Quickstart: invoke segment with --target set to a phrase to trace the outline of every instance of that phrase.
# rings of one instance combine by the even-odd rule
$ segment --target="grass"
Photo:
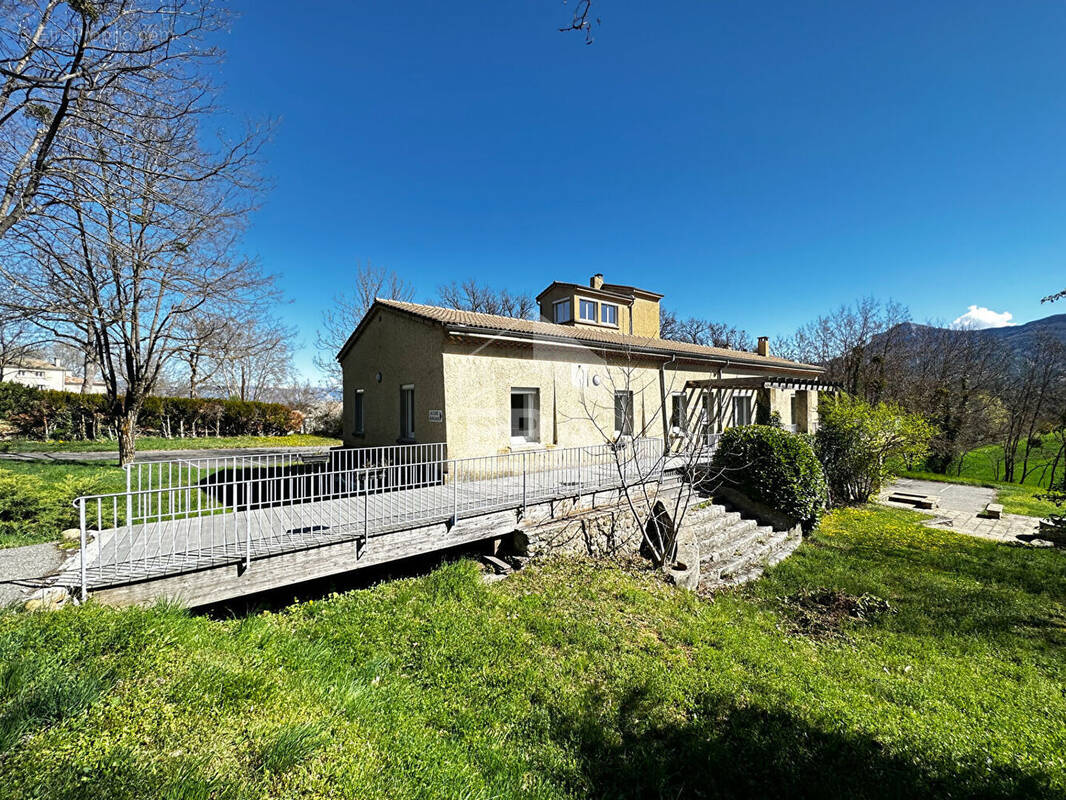
[[[42,543],[58,540],[62,531],[78,525],[77,513],[72,503],[77,496],[121,491],[125,489],[125,474],[114,461],[58,462],[0,461],[0,548]]]
[[[996,483],[1002,483],[1002,458],[1003,448],[999,445],[988,445],[968,452],[962,458],[961,465],[956,461],[949,466],[947,474]],[[1029,464],[1030,472],[1025,478],[1024,485],[1046,488],[1049,482],[1051,466],[1058,452],[1059,442],[1050,435],[1042,440],[1041,446],[1033,449],[1030,454]],[[1024,442],[1019,451],[1016,466],[1017,477],[1021,477]],[[1064,465],[1059,463],[1057,477],[1061,479]]]
[[[17,720],[0,756],[0,798],[314,798],[855,797],[1061,798],[1066,790],[1066,553],[1011,547],[924,528],[914,513],[872,507],[833,512],[800,551],[751,587],[707,601],[641,574],[584,561],[558,560],[527,569],[506,581],[485,586],[472,562],[451,563],[430,574],[240,618],[193,617],[173,607],[115,610],[90,605],[49,614],[0,614],[0,665],[0,714],[0,719]],[[804,624],[821,597],[860,598],[861,615],[826,616],[819,627]]]
[[[1013,483],[1006,483],[966,476],[959,477],[952,474],[947,475],[921,471],[901,471],[900,476],[924,480],[980,486],[997,489],[997,501],[1003,505],[1006,513],[1044,518],[1052,513],[1062,513],[1062,509],[1050,501],[1039,499],[1038,495],[1044,494],[1047,490],[1037,485],[1021,485]]]
[[[183,450],[286,447],[326,447],[339,446],[342,441],[333,438],[307,434],[294,434],[285,436],[256,436],[175,438],[151,437],[147,436],[136,439],[138,451],[165,450]],[[37,452],[118,452],[117,442],[111,440],[89,441],[44,441],[16,439],[0,442],[0,452],[16,453]]]

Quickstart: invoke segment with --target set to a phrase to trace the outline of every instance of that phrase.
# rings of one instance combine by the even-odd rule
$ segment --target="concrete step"
[[[698,508],[690,508],[685,513],[682,522],[683,525],[698,525],[718,519],[728,513],[727,509],[722,505],[714,503]]]
[[[731,541],[758,527],[757,521],[749,519],[738,518],[731,519],[726,523],[716,528],[703,531],[697,537],[701,551],[705,549],[709,551],[719,549]]]
[[[773,534],[773,530],[768,527],[760,527],[751,519],[751,525],[740,528],[739,532],[731,536],[712,542],[708,542],[706,546],[701,543],[700,555],[701,561],[726,561],[738,555],[742,555],[761,544],[765,539]]]
[[[795,536],[788,532],[771,532],[764,541],[748,551],[721,562],[709,562],[701,569],[701,586],[706,589],[715,589],[738,585],[759,577],[767,566],[771,566],[781,561],[793,552],[802,540],[802,536]]]

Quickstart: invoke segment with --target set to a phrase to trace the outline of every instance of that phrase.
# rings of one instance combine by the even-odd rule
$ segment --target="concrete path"
[[[0,607],[18,603],[44,583],[43,579],[58,572],[70,555],[61,550],[53,543],[47,543],[20,547],[0,549]]]
[[[327,446],[311,446],[307,447],[264,447],[176,450],[156,450],[138,451],[135,462],[153,462],[187,458],[223,458],[247,455],[298,453],[312,454],[328,452],[331,448]],[[67,452],[42,452],[0,453],[0,460],[71,462],[117,460],[119,454],[115,451]]]
[[[1029,544],[1041,546],[1050,544],[1035,537],[1039,532],[1039,519],[1034,517],[1004,513],[1001,519],[987,519],[978,515],[988,503],[996,501],[996,490],[983,487],[901,478],[893,482],[882,491],[877,501],[887,506],[915,510],[932,518],[924,524],[930,527],[947,530],[996,541]],[[888,496],[897,490],[939,497],[939,507],[931,510],[914,509],[910,504],[890,502]]]

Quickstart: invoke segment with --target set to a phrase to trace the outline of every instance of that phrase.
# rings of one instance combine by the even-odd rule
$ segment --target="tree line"
[[[304,424],[304,415],[284,404],[243,401],[238,399],[166,397],[152,395],[145,399],[138,420],[139,430],[169,438],[189,436],[277,436],[301,430]],[[0,426],[6,434],[35,439],[86,440],[115,439],[117,433],[108,398],[102,395],[38,389],[15,383],[1,383],[0,388]]]
[[[798,329],[793,336],[777,346],[782,356],[827,366],[826,378],[840,385],[849,394],[875,403],[887,401],[923,415],[938,429],[924,466],[942,474],[952,467],[961,472],[967,452],[993,444],[994,471],[1006,482],[1024,482],[1040,469],[1044,481],[1066,480],[1066,346],[1052,335],[1039,334],[1025,351],[1017,351],[985,331],[912,324],[908,310],[896,302],[865,298],[821,316]],[[1058,454],[1050,463],[1034,457],[1049,437],[1057,443]]]

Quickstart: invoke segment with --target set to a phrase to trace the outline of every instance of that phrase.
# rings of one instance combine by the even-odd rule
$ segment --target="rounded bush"
[[[826,509],[828,502],[828,490],[822,468],[807,437],[766,425],[753,425],[728,429],[722,435],[711,465],[710,478],[712,485],[725,485],[803,525],[806,531],[812,529]]]

